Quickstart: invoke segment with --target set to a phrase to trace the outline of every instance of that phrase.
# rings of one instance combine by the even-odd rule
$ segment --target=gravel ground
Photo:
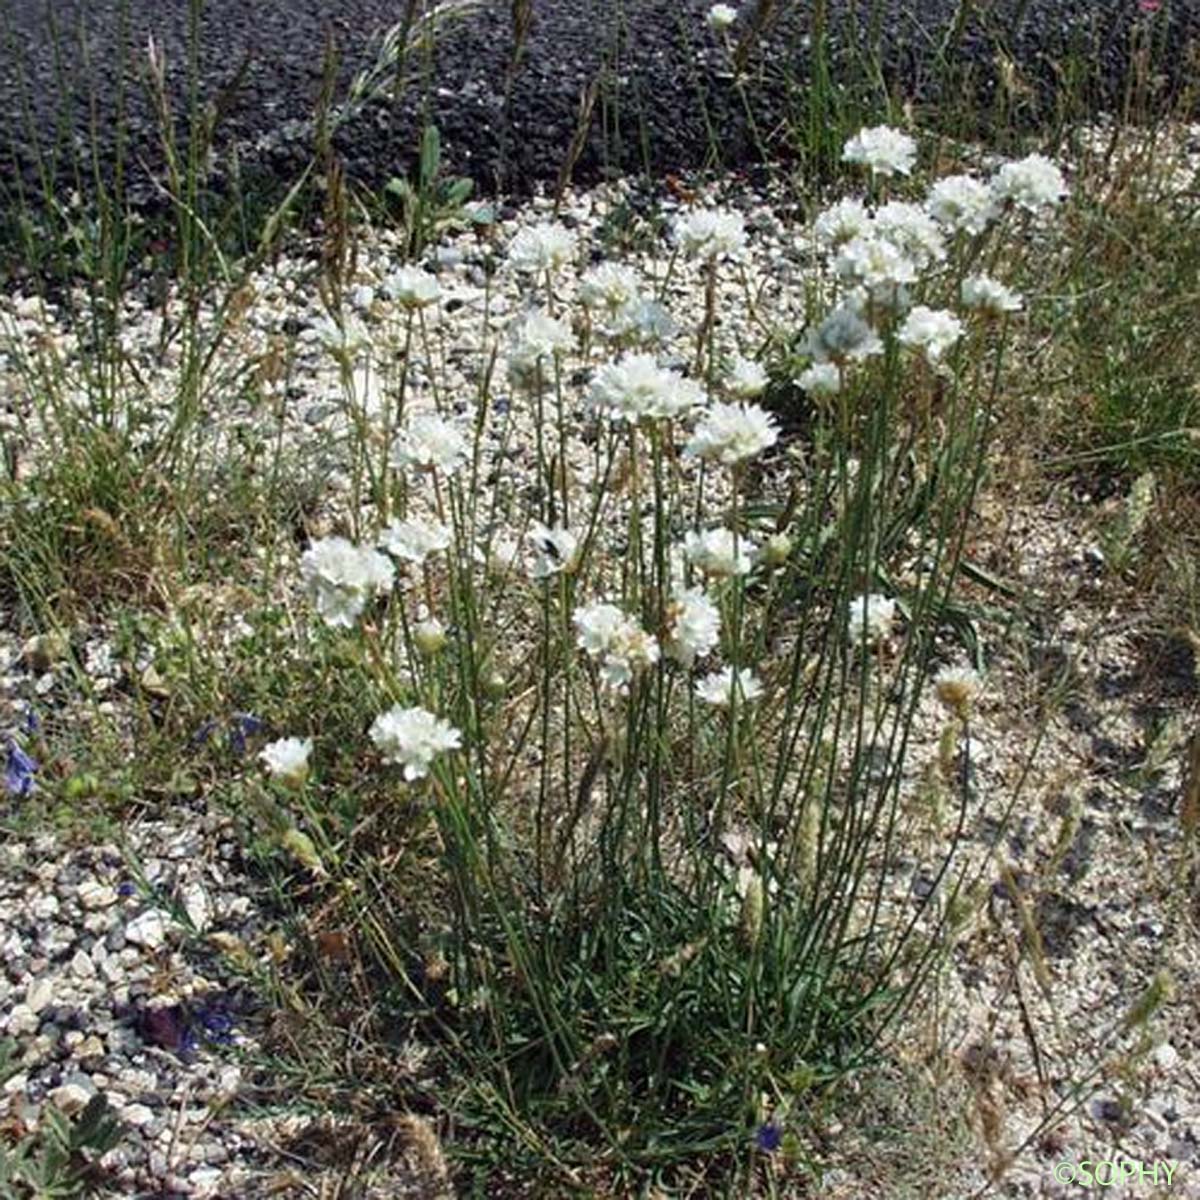
[[[699,166],[709,158],[715,129],[726,165],[745,164],[756,153],[723,46],[703,25],[708,0],[534,0],[535,17],[522,63],[507,87],[513,42],[509,5],[485,0],[475,12],[453,23],[433,54],[431,115],[442,130],[447,166],[489,188],[521,193],[557,176],[584,89],[609,67],[576,172],[580,183],[647,167],[653,173]],[[52,5],[26,0],[4,0],[5,42],[14,62],[0,73],[0,101],[15,118],[0,153],[0,167],[16,165],[31,180],[31,147],[88,148],[95,129],[103,165],[113,160],[118,83],[124,67],[131,197],[145,204],[161,197],[147,181],[143,163],[158,171],[162,161],[143,84],[150,36],[166,62],[166,79],[177,117],[187,110],[189,5],[184,1],[73,0]],[[218,149],[236,145],[243,177],[290,178],[311,148],[310,116],[321,85],[325,39],[339,51],[341,87],[373,59],[379,36],[403,14],[397,0],[342,0],[335,8],[309,0],[285,0],[265,5],[242,0],[212,0],[203,6],[198,74],[200,96],[207,101],[238,79],[219,126]],[[1137,0],[999,0],[971,6],[962,29],[963,76],[952,98],[959,105],[962,87],[978,88],[978,102],[989,108],[997,79],[997,49],[1016,66],[1016,112],[1047,111],[1060,62],[1073,45],[1098,69],[1098,100],[1111,102],[1123,94],[1135,21],[1170,48],[1161,58],[1172,92],[1193,76],[1186,47],[1200,36],[1200,0],[1175,0],[1153,14],[1141,13]],[[870,29],[880,33],[884,73],[895,95],[935,103],[936,52],[960,6],[952,1],[830,0],[830,50],[836,70],[860,54]],[[789,109],[791,85],[807,76],[810,4],[779,3],[766,50],[750,60],[758,128],[768,136]],[[376,187],[410,166],[419,101],[412,97],[393,114],[385,105],[365,112],[346,126],[338,143],[352,177]],[[87,191],[92,161],[85,156],[80,184]]]

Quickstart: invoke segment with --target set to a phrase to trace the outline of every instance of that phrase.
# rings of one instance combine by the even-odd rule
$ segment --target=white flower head
[[[434,758],[440,753],[458,748],[461,744],[461,733],[447,722],[421,707],[405,707],[397,705],[376,718],[370,729],[370,737],[387,763],[404,766],[404,778],[409,781],[425,777]]]
[[[661,346],[674,336],[677,326],[666,307],[659,301],[647,298],[640,298],[632,301],[621,309],[609,322],[604,331],[609,336],[640,347],[650,347]]]
[[[689,257],[709,259],[725,255],[736,256],[741,254],[746,244],[745,222],[740,214],[730,210],[697,208],[677,218],[674,224],[674,237],[681,250]]]
[[[999,282],[987,276],[966,277],[961,284],[961,297],[964,307],[990,315],[997,316],[1022,310],[1023,302],[1021,296]]]
[[[741,403],[733,404],[715,403],[703,415],[684,451],[686,455],[719,462],[725,465],[732,466],[756,455],[777,442],[779,430],[774,416],[757,405]]]
[[[736,355],[725,375],[724,384],[725,390],[740,400],[752,399],[762,394],[769,382],[769,377],[765,368],[755,361]]]
[[[441,294],[440,284],[434,276],[421,268],[412,266],[400,267],[382,283],[384,292],[402,307],[413,310],[424,308],[437,302]]]
[[[595,603],[576,610],[573,621],[578,633],[577,644],[591,657],[598,660],[602,678],[608,686],[619,689],[626,687],[636,672],[654,664],[660,657],[659,647],[655,638],[641,628],[637,621],[610,603]]]
[[[805,369],[794,381],[797,386],[807,393],[817,396],[834,396],[841,390],[841,372],[833,362],[817,362]]]
[[[350,628],[374,594],[390,590],[394,580],[394,566],[385,556],[368,547],[359,547],[341,537],[331,537],[313,542],[301,557],[301,574],[319,615],[329,626]]]
[[[358,319],[352,316],[337,320],[323,315],[314,321],[312,328],[317,339],[331,355],[340,360],[350,360],[370,345],[370,339],[366,329]]]
[[[933,218],[953,232],[965,232],[973,235],[981,233],[998,214],[999,208],[993,190],[986,184],[969,175],[962,174],[944,177],[935,182],[927,196],[926,207]]]
[[[726,667],[711,673],[698,681],[695,686],[695,694],[704,702],[719,708],[728,709],[734,701],[734,692],[736,687],[738,703],[752,703],[761,696],[763,688],[761,683],[750,670]]]
[[[419,565],[431,554],[445,550],[451,545],[453,538],[452,529],[438,522],[422,520],[396,520],[380,532],[378,545],[392,556]]]
[[[1003,164],[992,179],[991,190],[996,199],[1001,202],[1010,202],[1033,213],[1043,207],[1056,205],[1066,196],[1067,189],[1062,172],[1055,163],[1039,154],[1032,154],[1021,160]]]
[[[748,574],[752,569],[757,545],[745,536],[735,538],[734,531],[723,528],[716,528],[704,531],[694,531],[687,534],[684,540],[683,547],[687,561],[704,573],[715,578],[726,578]]]
[[[898,339],[903,344],[923,351],[931,363],[938,363],[948,349],[956,343],[962,335],[963,327],[961,321],[945,310],[934,310],[919,304],[912,309],[898,331]]]
[[[684,415],[704,403],[704,391],[700,384],[658,365],[653,355],[645,354],[626,354],[619,361],[608,363],[599,368],[593,380],[589,397],[592,407],[612,420],[636,422],[641,419],[665,419]]]
[[[509,245],[508,262],[517,271],[528,273],[543,273],[563,267],[574,256],[576,243],[574,234],[560,223],[543,223],[521,228]]]
[[[917,268],[913,260],[891,241],[873,237],[854,237],[842,245],[834,263],[835,268],[842,279],[871,288],[902,285],[917,279]]]
[[[946,254],[944,235],[936,221],[919,206],[901,201],[890,201],[879,208],[875,214],[872,227],[876,236],[891,243],[921,271],[936,263],[944,261]]]
[[[262,748],[257,757],[262,760],[271,776],[287,787],[299,787],[307,777],[309,768],[309,759],[313,746],[312,740],[288,737],[273,741]]]
[[[579,547],[576,535],[564,527],[548,527],[540,523],[535,523],[526,537],[528,542],[534,547],[535,557],[529,574],[536,579],[542,579],[564,571],[569,571],[575,566]]]
[[[843,154],[843,161],[865,165],[873,175],[888,177],[896,174],[909,176],[916,157],[916,144],[910,137],[888,126],[878,126],[871,128],[865,128],[845,143]]]
[[[548,315],[537,308],[528,312],[511,326],[511,347],[509,353],[509,376],[518,387],[535,387],[539,381],[546,384],[554,378],[553,360],[574,350],[575,340],[570,328],[562,321]]]
[[[590,268],[580,280],[579,294],[582,304],[590,311],[614,319],[624,310],[640,298],[640,282],[637,273],[629,267],[614,262],[604,262]]]
[[[399,435],[395,448],[396,459],[403,466],[426,471],[436,470],[451,475],[466,462],[470,454],[467,438],[457,425],[434,413],[418,413],[409,418]]]
[[[883,352],[883,343],[876,332],[861,315],[856,304],[844,303],[829,314],[818,326],[809,331],[807,345],[809,352],[817,363],[853,361],[860,361]]]
[[[690,668],[696,659],[709,653],[719,642],[720,614],[716,605],[700,587],[682,591],[673,597],[666,609],[667,627],[666,653],[685,668]]]
[[[839,201],[819,214],[814,224],[814,232],[817,242],[826,249],[834,249],[856,238],[869,236],[871,231],[871,217],[865,205],[860,200],[847,198]]]
[[[896,615],[896,601],[879,593],[863,594],[849,603],[849,636],[852,643],[869,645],[889,637]]]
[[[706,18],[706,23],[710,29],[719,34],[727,31],[736,23],[738,15],[737,10],[731,6],[723,3],[713,5],[708,11]]]

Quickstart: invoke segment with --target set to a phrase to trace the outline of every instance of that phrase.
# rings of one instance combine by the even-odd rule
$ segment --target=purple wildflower
[[[7,756],[4,775],[5,788],[10,795],[21,798],[30,796],[34,788],[34,775],[38,769],[38,764],[18,745],[14,739],[10,738],[7,745]]]
[[[755,1140],[759,1149],[767,1153],[773,1152],[779,1149],[782,1141],[782,1129],[773,1122],[767,1122],[758,1129]]]

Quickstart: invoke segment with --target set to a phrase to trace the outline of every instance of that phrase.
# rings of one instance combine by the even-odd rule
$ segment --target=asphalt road
[[[716,152],[727,166],[750,161],[758,152],[722,48],[703,23],[709,0],[533,0],[534,22],[519,67],[513,72],[512,0],[485,0],[476,12],[452,24],[428,56],[417,56],[418,76],[400,101],[371,105],[342,127],[335,143],[352,178],[377,186],[411,167],[420,115],[427,110],[441,129],[447,168],[471,175],[482,188],[521,192],[558,174],[585,89],[597,83],[593,120],[574,172],[580,181],[647,166],[656,173],[704,164]],[[991,110],[999,88],[1025,114],[1053,112],[1063,63],[1072,51],[1095,72],[1088,91],[1094,103],[1119,103],[1128,82],[1131,38],[1156,38],[1165,97],[1198,76],[1187,47],[1200,44],[1200,0],[1166,0],[1152,13],[1138,0],[967,0],[959,37],[954,37],[959,0],[826,0],[835,78],[877,40],[881,73],[895,96],[931,105],[958,105],[967,91],[983,111]],[[177,121],[187,109],[192,10],[188,0],[0,0],[0,102],[8,115],[0,145],[0,176],[11,203],[14,181],[37,182],[37,163],[57,162],[60,195],[75,182],[86,194],[95,160],[106,175],[121,156],[134,199],[153,201],[163,161],[154,105],[148,96],[150,38],[154,40]],[[287,179],[312,148],[311,116],[322,87],[324,50],[338,53],[335,94],[342,97],[354,76],[375,60],[379,37],[403,18],[407,0],[204,0],[198,11],[196,77],[202,103],[226,93],[215,141],[222,154],[236,142],[242,176]],[[776,132],[804,100],[811,67],[805,42],[816,0],[776,0],[778,19],[765,43],[749,58],[758,137],[787,152]],[[951,95],[938,95],[939,48],[953,43]],[[1005,59],[1015,66],[1013,90],[998,84]],[[746,14],[761,0],[742,0]]]

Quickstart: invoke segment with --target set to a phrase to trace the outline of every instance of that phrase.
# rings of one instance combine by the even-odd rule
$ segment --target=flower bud
[[[414,629],[413,636],[414,643],[419,653],[426,658],[431,658],[438,654],[445,645],[447,640],[446,628],[434,617],[417,624]]]

